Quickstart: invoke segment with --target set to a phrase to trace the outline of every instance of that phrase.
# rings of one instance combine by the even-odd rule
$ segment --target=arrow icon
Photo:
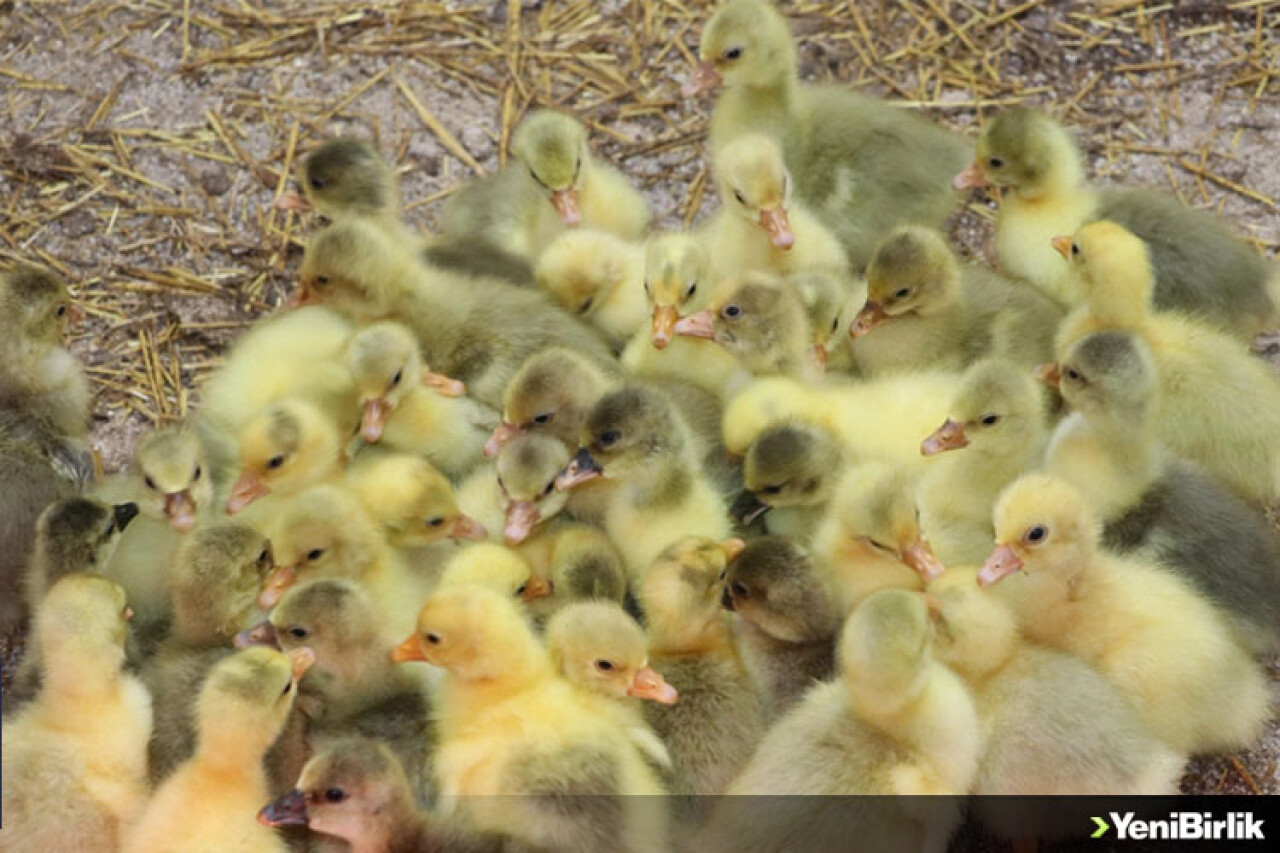
[[[1099,817],[1095,816],[1091,818],[1096,824],[1097,828],[1090,837],[1093,838],[1098,838],[1104,835],[1110,828],[1110,827],[1106,821]]]

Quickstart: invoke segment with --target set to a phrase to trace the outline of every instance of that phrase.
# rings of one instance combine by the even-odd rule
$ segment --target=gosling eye
[[[441,641],[441,637],[437,634],[430,632],[423,634],[424,639],[431,645],[438,645]]]
[[[1078,243],[1074,242],[1071,245],[1071,252],[1072,256],[1077,257],[1080,255],[1080,249]]]
[[[695,282],[689,285],[686,292],[685,297],[686,299],[692,297],[696,293],[697,289],[697,283]]]
[[[611,672],[615,669],[615,665],[610,661],[606,659],[599,659],[595,661],[595,667],[602,672]]]
[[[750,589],[744,584],[735,580],[731,585],[731,589],[735,597],[748,598],[750,595]]]
[[[999,157],[990,157],[988,160],[988,165],[992,168],[998,169],[1002,167],[1004,163],[1003,159]]]
[[[1027,543],[1034,544],[1038,544],[1044,541],[1048,535],[1048,528],[1044,525],[1036,525],[1027,531],[1024,538]]]
[[[838,316],[832,321],[831,328],[832,332],[837,331],[839,324],[839,318]]]
[[[723,309],[722,313],[726,318],[733,319],[740,317],[743,312],[742,311],[741,307],[735,304],[730,304]]]
[[[743,48],[739,47],[735,47],[726,51],[723,56],[725,60],[734,61],[740,59],[743,53]]]
[[[525,594],[527,587],[527,582],[526,584],[522,584],[515,590],[515,594],[517,597],[521,597]]]
[[[900,288],[894,295],[895,298],[899,300],[907,298],[910,294],[910,288]]]
[[[308,552],[307,557],[308,561],[314,562],[319,560],[324,554],[324,550],[317,548]]]
[[[985,416],[981,419],[981,423],[988,426],[995,425],[1000,419],[997,414],[992,413]]]
[[[315,277],[315,284],[322,286],[328,285],[330,281],[329,277],[324,275]]]
[[[1065,372],[1066,377],[1072,381],[1081,381],[1082,376],[1079,371],[1072,367],[1068,367]]]
[[[272,457],[268,461],[266,466],[270,469],[278,469],[284,464],[285,458],[283,454]]]
[[[398,386],[401,382],[403,378],[403,369],[399,369],[395,374],[392,379],[391,383],[392,387]]]
[[[873,539],[868,538],[866,541],[874,548],[884,553],[896,555],[896,550],[884,544]]]
[[[749,205],[745,197],[741,191],[735,190],[734,194],[737,201],[744,206]]]
[[[293,687],[293,680],[291,679],[284,687],[282,691],[281,696],[287,696],[291,691]]]
[[[192,482],[198,482],[202,475],[202,466],[197,465],[194,470],[192,477]]]
[[[551,494],[555,487],[555,479],[552,479],[545,487],[542,493],[543,497]]]
[[[609,447],[617,443],[621,437],[620,431],[616,430],[608,430],[598,436],[598,440],[602,447]]]
[[[305,627],[299,626],[294,626],[289,629],[290,635],[297,639],[304,639],[309,636],[309,632]]]
[[[335,788],[337,787],[327,789],[324,794],[325,800],[331,803],[337,803],[343,801],[347,796],[345,791],[341,788]]]
[[[594,301],[594,297],[589,297],[578,307],[578,313],[582,314],[590,310]]]
[[[64,305],[59,305],[56,310],[56,315],[60,318],[65,316],[67,312],[67,307]]]
[[[764,494],[771,495],[776,495],[781,493],[784,487],[784,484],[775,484],[773,485],[768,485],[761,489]]]
[[[154,480],[148,475],[144,477],[144,482],[147,487],[152,490],[156,490],[157,486]]]
[[[540,414],[534,417],[533,423],[540,425],[546,425],[552,422],[555,413],[549,412]]]
[[[328,183],[322,178],[312,176],[309,181],[310,185],[313,190],[323,190]]]
[[[257,563],[260,565],[266,565],[272,558],[270,547],[264,547],[257,558]]]
[[[426,520],[425,522],[429,527],[440,528],[444,523],[445,519],[442,517],[433,517]]]

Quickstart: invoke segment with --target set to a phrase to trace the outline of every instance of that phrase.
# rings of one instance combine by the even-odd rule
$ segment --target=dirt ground
[[[436,2],[205,0],[0,1],[0,109],[7,113],[0,141],[0,260],[39,259],[67,276],[89,316],[73,344],[97,383],[95,442],[112,469],[123,464],[139,432],[181,417],[220,351],[243,325],[281,303],[290,286],[307,232],[315,224],[271,209],[300,156],[332,134],[372,138],[400,167],[407,217],[430,229],[440,200],[474,173],[499,168],[510,129],[530,105],[559,104],[590,123],[595,147],[645,188],[664,227],[690,222],[714,205],[701,148],[710,101],[686,101],[678,94],[710,3],[694,0]],[[982,116],[1014,103],[1040,104],[1076,127],[1096,179],[1153,185],[1228,217],[1272,257],[1280,246],[1280,169],[1275,168],[1280,129],[1280,5],[1272,0],[1042,2],[1017,0],[857,0],[782,3],[801,41],[803,73],[907,102],[957,129],[972,132]],[[1280,732],[1274,729],[1259,748],[1238,757],[1197,762],[1184,787],[1198,792],[1280,792]],[[970,255],[990,258],[990,203],[979,197],[953,222],[956,239]]]

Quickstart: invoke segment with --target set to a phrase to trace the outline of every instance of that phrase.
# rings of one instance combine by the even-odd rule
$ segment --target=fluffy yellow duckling
[[[297,684],[315,657],[306,648],[287,655],[265,647],[254,647],[227,657],[212,668],[197,700],[198,738],[196,753],[157,789],[140,819],[128,830],[122,849],[128,853],[157,853],[198,849],[250,853],[290,850],[279,835],[256,821],[256,813],[269,796],[262,758],[282,730],[294,702]]]
[[[536,573],[531,563],[520,554],[510,548],[494,543],[481,543],[466,548],[448,562],[441,577],[440,588],[462,585],[479,585],[528,604],[553,593],[549,579]]]
[[[961,265],[939,231],[918,226],[901,226],[890,233],[877,247],[867,267],[867,299],[852,326],[853,357],[859,368],[869,375],[908,369],[938,368],[961,369],[977,358],[997,352],[1016,363],[1034,366],[1051,357],[1053,336],[1063,312],[1061,306],[1040,292],[976,263]]]
[[[839,638],[836,680],[815,687],[773,727],[728,793],[746,795],[898,795],[859,797],[835,815],[814,805],[795,809],[744,809],[728,800],[708,831],[713,849],[776,850],[796,838],[809,849],[833,849],[848,844],[851,830],[872,849],[943,850],[961,815],[956,801],[916,798],[922,794],[959,796],[969,792],[978,769],[982,733],[972,698],[962,681],[935,657],[933,630],[923,595],[903,590],[882,590],[867,599],[846,622]]]
[[[782,276],[804,271],[846,272],[847,259],[839,241],[800,202],[792,200],[792,182],[777,140],[757,132],[739,135],[714,153],[713,168],[721,201],[720,210],[698,231],[710,259],[710,276],[713,283],[748,272],[767,272]]]
[[[603,527],[618,547],[632,579],[640,577],[668,545],[686,536],[702,536],[719,542],[730,537],[728,508],[700,465],[689,428],[675,406],[657,392],[642,386],[627,386],[603,396],[584,423],[582,447],[557,482],[557,489],[572,489],[597,477],[618,482],[606,508]]]
[[[452,479],[463,476],[479,463],[485,439],[498,420],[491,409],[465,397],[464,384],[428,370],[421,361],[416,340],[406,327],[392,321],[365,326],[350,339],[345,359],[354,382],[361,409],[361,436],[364,441],[423,456]]]
[[[768,719],[781,717],[812,685],[829,679],[833,674],[836,637],[840,628],[840,618],[807,550],[785,537],[765,536],[747,542],[741,554],[730,563],[725,575],[722,605],[737,615],[736,633],[747,669],[764,702]]]
[[[628,594],[626,569],[621,556],[606,533],[593,525],[571,522],[560,522],[552,528],[520,545],[519,553],[533,567],[533,577],[549,580],[550,595],[526,602],[537,623],[543,623],[567,604],[583,600],[605,600],[622,605],[627,601]]]
[[[1227,623],[1183,581],[1158,566],[1109,554],[1099,548],[1100,527],[1081,494],[1065,482],[1041,473],[1021,477],[1005,491],[993,512],[997,546],[977,577],[983,586],[999,582],[998,590],[1011,605],[1025,634],[1032,640],[1078,655],[1096,666],[1132,703],[1150,731],[1178,752],[1228,751],[1248,746],[1258,738],[1269,715],[1269,691],[1263,674],[1233,637]]]
[[[796,422],[778,424],[767,428],[750,444],[742,463],[744,490],[731,509],[736,520],[748,525],[763,516],[767,530],[771,533],[790,536],[807,542],[811,539],[833,494],[848,455],[834,434],[819,425]]]
[[[66,346],[72,320],[79,313],[64,282],[45,270],[29,265],[20,265],[0,274],[0,328],[3,332],[3,342],[0,347],[0,409],[21,411],[47,422],[61,435],[82,438],[88,433],[92,393],[81,367]]]
[[[406,324],[416,336],[424,359],[434,370],[464,382],[473,399],[497,409],[508,381],[528,356],[554,344],[574,349],[604,364],[612,359],[604,342],[590,329],[552,304],[544,293],[512,287],[496,279],[434,271],[417,262],[416,258],[373,226],[360,220],[337,222],[311,238],[300,269],[300,291],[306,301],[318,301],[365,321],[392,319]]]
[[[989,553],[993,534],[990,514],[1001,491],[1021,474],[1037,465],[1043,452],[1047,430],[1044,394],[1029,372],[1003,360],[985,360],[974,364],[964,375],[947,420],[922,442],[921,453],[930,458],[916,486],[923,527],[930,532],[930,540],[943,564],[978,563]]]
[[[1080,658],[1022,641],[1015,616],[995,594],[978,586],[976,568],[954,568],[928,584],[929,601],[935,624],[937,656],[969,682],[984,732],[982,757],[973,791],[979,795],[1176,795],[1185,757],[1174,752],[1149,733],[1126,698],[1095,669]],[[1041,836],[1040,826],[1010,813],[1018,810],[983,807],[982,818],[1009,837]]]
[[[549,245],[539,258],[535,270],[538,285],[553,296],[567,311],[577,314],[599,331],[616,350],[620,350],[644,325],[650,314],[644,287],[645,266],[643,246],[600,231],[583,229],[566,232]]]
[[[882,462],[867,462],[848,469],[839,482],[827,512],[815,536],[813,548],[817,563],[840,613],[847,615],[870,594],[886,586],[920,591],[923,587],[921,578],[939,575],[944,569],[925,537],[916,503],[915,488],[909,473],[898,467]]]
[[[302,398],[289,398],[274,401],[248,421],[241,432],[239,446],[240,473],[232,486],[226,505],[227,514],[232,515],[242,511],[252,503],[268,495],[289,497],[312,485],[338,479],[346,463],[345,444],[340,426],[320,408]]]
[[[1159,436],[1175,453],[1204,466],[1244,497],[1264,502],[1280,493],[1280,445],[1270,439],[1280,427],[1280,388],[1269,366],[1245,352],[1237,341],[1201,323],[1173,313],[1151,313],[1152,257],[1143,241],[1113,222],[1100,221],[1082,227],[1073,238],[1057,241],[1085,295],[1085,304],[1065,321],[1058,335],[1058,354],[1080,337],[1092,331],[1116,328],[1135,332],[1148,344],[1154,357],[1160,381],[1161,412]],[[1223,401],[1247,401],[1248,405],[1223,405]]]
[[[502,446],[492,468],[478,471],[459,487],[459,504],[495,536],[500,530],[503,540],[514,546],[528,539],[538,527],[561,513],[567,506],[571,494],[555,488],[556,481],[570,461],[570,454],[563,444],[549,436],[531,433],[519,435]]]
[[[1060,390],[1074,412],[1057,427],[1045,458],[1044,469],[1078,487],[1104,525],[1102,542],[1106,548],[1156,561],[1183,576],[1227,616],[1246,647],[1257,654],[1269,654],[1280,645],[1280,537],[1257,509],[1229,491],[1226,487],[1196,467],[1171,457],[1156,438],[1159,409],[1157,370],[1148,347],[1131,333],[1108,331],[1087,336],[1074,343],[1063,358]]]
[[[128,614],[124,589],[100,576],[69,575],[54,585],[36,615],[34,636],[45,664],[39,696],[2,727],[4,747],[0,765],[5,783],[0,797],[5,821],[0,847],[7,851],[87,850],[108,853],[119,849],[121,831],[140,814],[146,799],[146,745],[151,727],[151,698],[140,682],[123,671]]]
[[[1174,197],[1147,189],[1093,188],[1086,183],[1079,152],[1065,128],[1040,111],[1017,107],[1000,114],[983,128],[974,163],[956,178],[957,189],[994,184],[1003,191],[996,230],[996,244],[1002,267],[1011,274],[1029,281],[1066,303],[1077,302],[1081,296],[1050,252],[1050,239],[1057,235],[1073,233],[1088,221],[1111,220],[1135,233],[1149,248],[1154,278],[1154,306],[1196,315],[1249,339],[1267,327],[1276,308],[1268,294],[1268,279],[1277,275],[1261,256],[1216,216],[1186,207]]]
[[[762,273],[749,273],[726,279],[716,288],[709,306],[678,321],[675,328],[678,335],[709,340],[729,351],[753,375],[788,375],[807,381],[816,381],[821,372],[822,364],[815,355],[815,346],[809,319],[799,292],[784,281]]]
[[[552,436],[572,451],[577,448],[582,426],[591,409],[604,394],[616,386],[617,378],[600,365],[570,349],[553,347],[530,356],[513,376],[504,392],[502,422],[485,446],[485,456],[496,457],[502,445],[523,432],[535,432]]]
[[[799,294],[809,320],[814,350],[814,358],[820,369],[847,370],[853,367],[851,351],[845,336],[858,309],[850,303],[861,303],[865,288],[861,282],[856,283],[847,277],[821,271],[807,271],[788,276],[785,282]]]
[[[353,853],[409,853],[427,850],[448,850],[457,853],[501,853],[504,841],[498,836],[480,834],[421,810],[404,769],[394,753],[378,740],[351,736],[332,742],[308,761],[297,780],[297,788],[262,808],[257,820],[271,827],[305,826],[314,833],[344,841]]]
[[[448,671],[437,695],[436,716],[439,737],[433,763],[443,813],[460,815],[477,829],[505,834],[527,844],[586,851],[608,845],[643,851],[667,849],[662,802],[655,796],[631,796],[615,801],[615,795],[655,795],[662,792],[656,778],[616,719],[592,709],[569,684],[555,675],[548,657],[513,598],[480,586],[465,584],[437,591],[421,609],[416,631],[392,652],[395,661],[425,661]],[[609,808],[582,808],[594,798]],[[539,795],[513,798],[510,794]]]
[[[964,139],[933,124],[912,111],[836,86],[801,82],[796,48],[785,18],[766,0],[729,0],[714,13],[703,30],[699,47],[700,64],[686,94],[724,83],[711,119],[709,146],[714,155],[746,133],[765,133],[778,140],[799,197],[842,242],[853,270],[861,270],[882,235],[901,222],[941,223],[958,201],[947,181],[971,158],[972,148]]]
[[[239,522],[224,520],[203,524],[186,538],[174,562],[170,587],[173,617],[170,632],[143,668],[142,675],[155,700],[155,721],[148,752],[150,775],[155,783],[165,778],[194,752],[196,723],[193,699],[211,667],[233,652],[231,645],[238,631],[248,626],[257,612],[257,596],[273,566],[272,546],[266,536]]]
[[[459,510],[457,494],[448,479],[427,460],[411,454],[365,451],[354,459],[344,478],[345,487],[357,497],[371,517],[381,525],[389,543],[398,548],[408,550],[425,549],[448,540],[483,539],[487,533],[481,524]]]

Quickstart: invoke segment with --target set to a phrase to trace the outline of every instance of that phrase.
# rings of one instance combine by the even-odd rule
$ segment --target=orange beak
[[[285,306],[289,308],[297,308],[315,304],[319,304],[320,300],[318,296],[310,285],[304,282],[300,282],[291,295]]]
[[[636,671],[631,685],[628,690],[628,696],[654,701],[666,705],[673,705],[678,701],[679,695],[676,689],[665,681],[664,677],[651,667],[645,666]]]
[[[554,591],[553,585],[550,580],[533,575],[526,584],[523,592],[521,595],[522,600],[527,602],[552,595]]]
[[[876,327],[890,318],[879,303],[868,301],[864,305],[850,327],[850,337],[854,339],[864,336],[872,331]]]
[[[921,449],[921,455],[930,456],[947,451],[961,449],[970,445],[963,425],[948,418],[943,424],[922,442]]]
[[[791,249],[795,242],[795,236],[790,226],[787,212],[785,207],[779,206],[775,208],[760,210],[760,224],[769,236],[771,242],[774,247],[785,251]]]
[[[446,397],[460,397],[466,394],[466,385],[462,381],[451,378],[445,375],[424,370],[422,377],[422,384],[427,387]]]
[[[656,348],[663,349],[669,344],[675,333],[675,328],[680,318],[678,309],[672,305],[657,306],[653,309],[652,322],[651,341]]]
[[[550,201],[555,208],[563,224],[570,227],[579,225],[582,221],[577,190],[569,187],[569,189],[551,191]]]
[[[376,443],[381,439],[388,419],[392,411],[392,404],[384,397],[364,401],[361,425],[361,434],[364,440],[369,443]]]
[[[674,326],[674,331],[680,336],[711,340],[715,340],[714,314],[709,308],[680,319]]]
[[[1059,235],[1051,238],[1051,244],[1056,251],[1066,260],[1070,260],[1073,240],[1070,236]]]
[[[984,587],[994,584],[1007,576],[1019,571],[1024,567],[1021,559],[1009,545],[998,545],[985,562],[978,574],[977,580],[979,585]]]
[[[813,348],[813,353],[814,361],[820,372],[825,372],[830,358],[830,353],[826,345],[822,344],[815,344]]]
[[[1036,378],[1055,389],[1060,388],[1061,380],[1061,373],[1059,364],[1056,362],[1048,362],[1037,366],[1033,372]]]
[[[298,582],[298,575],[296,569],[291,566],[276,566],[269,575],[265,585],[260,593],[258,601],[260,607],[264,610],[269,610],[274,607],[288,590]]]
[[[484,445],[483,451],[485,458],[493,458],[497,456],[503,446],[521,433],[520,427],[504,422],[494,429],[493,433]]]
[[[299,647],[286,653],[289,658],[294,679],[299,680],[315,662],[316,658],[314,651],[308,647]]]
[[[454,521],[448,533],[448,538],[455,539],[481,540],[485,539],[487,534],[485,528],[476,520],[466,515],[459,515]]]
[[[179,532],[185,532],[191,529],[196,521],[196,508],[188,490],[184,490],[179,492],[168,494],[165,499],[164,512],[172,529]]]
[[[988,183],[983,167],[976,162],[967,167],[955,176],[952,183],[954,188],[958,191],[987,187]]]
[[[725,553],[727,563],[732,563],[745,549],[745,542],[740,538],[732,538],[722,542],[722,547]]]
[[[403,641],[391,651],[390,656],[393,663],[418,662],[429,662],[422,649],[422,643],[418,635],[414,634]]]
[[[507,506],[504,536],[508,544],[518,544],[527,539],[535,525],[542,519],[536,504],[530,501],[513,501]]]
[[[298,212],[308,212],[314,209],[312,204],[303,196],[295,192],[290,191],[282,194],[274,201],[274,207],[280,210]]]
[[[915,571],[922,581],[926,585],[944,573],[946,569],[934,553],[927,541],[921,538],[904,550],[902,554],[903,562]]]
[[[227,515],[233,515],[243,510],[257,499],[270,494],[270,490],[265,484],[259,474],[249,471],[244,471],[234,484],[226,506]]]
[[[689,77],[681,86],[681,96],[688,98],[695,97],[718,86],[723,82],[723,78],[711,63],[702,62],[695,66]]]

